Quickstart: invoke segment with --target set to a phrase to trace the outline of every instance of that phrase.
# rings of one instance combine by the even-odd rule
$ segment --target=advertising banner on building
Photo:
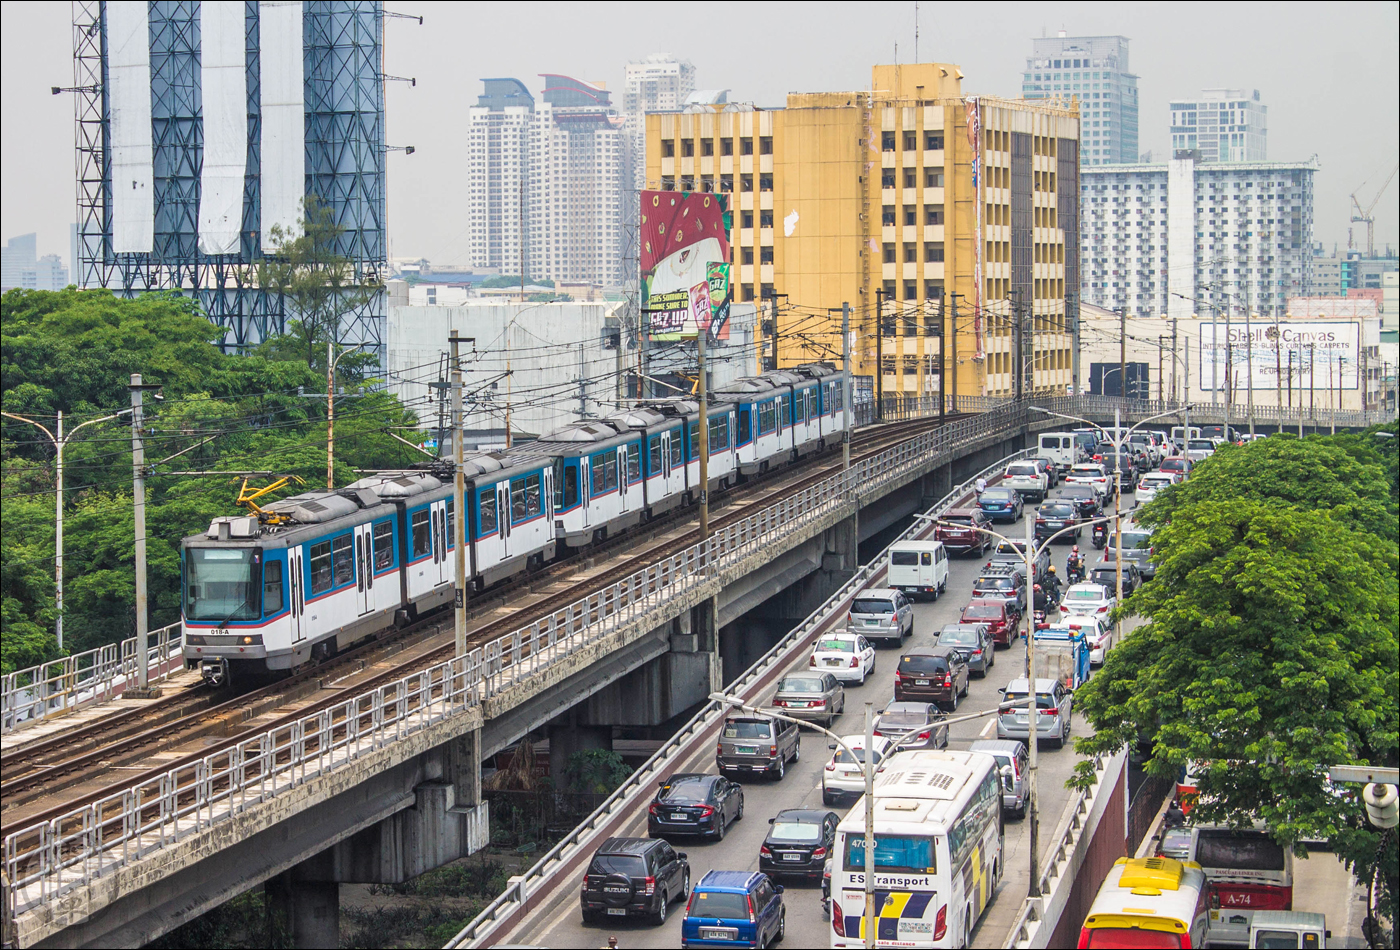
[[[1228,327],[1223,321],[1213,324],[1204,321],[1200,327],[1200,389],[1243,391],[1249,388],[1260,390],[1357,389],[1359,380],[1361,323],[1340,321],[1231,322]]]
[[[700,329],[707,329],[712,340],[728,340],[730,303],[729,224],[726,196],[713,193],[646,191],[641,194],[640,257],[642,307],[651,340],[674,340],[695,336]]]

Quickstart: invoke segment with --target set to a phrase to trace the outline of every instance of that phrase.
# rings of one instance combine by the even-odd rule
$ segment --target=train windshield
[[[260,562],[259,552],[250,548],[231,549],[189,548],[186,553],[184,614],[187,620],[209,621],[246,620],[258,619],[260,615],[260,602],[257,578]]]

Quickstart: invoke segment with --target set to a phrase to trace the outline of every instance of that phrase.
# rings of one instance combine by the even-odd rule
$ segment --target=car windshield
[[[927,713],[908,711],[897,711],[880,714],[879,723],[882,730],[903,728],[907,729],[927,724],[929,720]]]
[[[979,641],[977,631],[971,628],[950,628],[939,634],[938,641],[940,645],[966,645],[977,646]]]
[[[969,604],[964,610],[962,615],[964,619],[977,620],[983,620],[1002,619],[1005,607],[999,604]]]
[[[947,669],[947,663],[943,657],[924,654],[912,654],[902,656],[898,669],[902,672],[909,672],[926,673],[937,672]]]
[[[658,797],[658,801],[690,802],[707,800],[710,788],[709,783],[699,779],[686,779],[674,783],[662,789]]]
[[[688,916],[748,921],[750,916],[748,897],[744,894],[695,890],[687,910]]]
[[[982,494],[982,500],[1001,501],[1009,501],[1013,496],[1013,491],[1005,489],[986,489]]]
[[[724,727],[724,738],[731,739],[746,739],[769,738],[771,734],[769,722],[750,720],[732,720],[727,722]]]
[[[621,874],[631,877],[645,877],[647,873],[645,860],[639,855],[600,854],[595,856],[587,872],[591,875],[600,875]]]
[[[1214,443],[1207,439],[1200,439],[1189,441],[1189,448],[1193,450],[1214,450]]]
[[[1091,588],[1081,588],[1079,589],[1072,589],[1066,593],[1064,599],[1068,601],[1079,601],[1096,602],[1103,599],[1099,591]]]
[[[853,641],[832,638],[819,641],[815,647],[815,652],[855,652],[855,645]]]
[[[1039,475],[1039,471],[1033,463],[1023,463],[1009,466],[1007,472],[1007,476],[1018,475],[1024,475],[1035,476]]]
[[[811,693],[817,693],[822,691],[822,680],[818,677],[794,676],[783,678],[778,688],[778,692]]]
[[[822,825],[818,822],[807,822],[778,819],[772,826],[769,837],[773,839],[779,839],[792,841],[815,842],[821,839]]]
[[[1041,506],[1039,510],[1041,515],[1051,517],[1068,517],[1073,515],[1074,511],[1073,507],[1067,504],[1050,504]]]
[[[879,598],[858,598],[853,602],[852,611],[856,613],[867,614],[888,614],[895,611],[891,600]]]
[[[973,519],[969,516],[948,516],[942,519],[945,523],[954,525],[969,526],[973,523]]]
[[[973,589],[1001,589],[1010,590],[1015,588],[1015,584],[1013,578],[1009,575],[994,575],[996,576],[984,577],[979,578]]]
[[[1027,699],[1027,694],[1023,692],[1014,693],[1009,691],[1004,694],[1003,704],[1007,705],[1018,702],[1025,703]],[[1049,694],[1037,694],[1037,707],[1041,709],[1050,709],[1055,707],[1054,697]]]
[[[838,747],[835,757],[836,764],[862,764],[865,760],[865,750],[860,747],[855,747],[849,752],[843,747]],[[873,754],[873,762],[877,764],[883,759],[878,751]]]

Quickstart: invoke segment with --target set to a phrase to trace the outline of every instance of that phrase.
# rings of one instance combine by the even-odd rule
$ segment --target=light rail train
[[[185,661],[216,683],[243,673],[290,670],[325,657],[393,624],[403,625],[453,599],[455,494],[450,474],[440,469],[367,476],[338,491],[310,491],[270,504],[254,515],[217,518],[204,533],[182,541],[182,624]],[[479,592],[510,577],[639,524],[678,505],[693,503],[699,496],[699,403],[682,398],[650,401],[608,417],[575,423],[503,452],[472,453],[464,458],[468,592]],[[714,393],[707,403],[710,488],[721,487],[839,444],[850,421],[842,374],[829,364],[814,363],[736,380]]]

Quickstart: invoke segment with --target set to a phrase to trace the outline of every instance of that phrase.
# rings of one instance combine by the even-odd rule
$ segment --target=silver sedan
[[[845,707],[845,692],[843,686],[831,673],[814,672],[789,674],[780,681],[772,706],[791,717],[811,721],[822,721],[829,727],[837,716],[843,712]]]

